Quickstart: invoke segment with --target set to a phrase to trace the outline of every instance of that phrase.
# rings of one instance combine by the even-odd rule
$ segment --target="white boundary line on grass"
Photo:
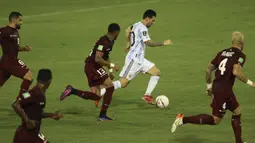
[[[109,6],[96,7],[92,8],[80,9],[76,10],[64,11],[60,12],[44,13],[33,15],[24,16],[23,18],[25,19],[29,18],[40,17],[50,16],[59,15],[70,13],[81,12],[96,11],[97,10],[106,9],[120,7],[132,6],[137,4],[150,3],[157,3],[161,1],[159,0],[152,0],[150,1],[146,1],[133,3],[121,4],[120,4]],[[6,18],[0,18],[1,21],[5,21],[8,19]]]

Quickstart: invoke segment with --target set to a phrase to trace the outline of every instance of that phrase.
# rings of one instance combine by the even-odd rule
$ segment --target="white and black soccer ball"
[[[161,95],[157,97],[155,101],[156,101],[156,106],[159,108],[164,108],[168,107],[169,103],[169,101],[168,97],[164,95]]]

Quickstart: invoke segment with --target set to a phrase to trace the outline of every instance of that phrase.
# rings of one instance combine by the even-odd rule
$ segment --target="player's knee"
[[[106,88],[110,88],[114,86],[111,79],[109,78],[106,79],[104,84]]]
[[[232,113],[232,115],[237,116],[237,115],[241,115],[241,107],[240,106],[236,108]]]
[[[120,80],[121,85],[121,89],[122,88],[128,87],[127,86],[129,82],[128,80]]]
[[[33,79],[32,72],[30,71],[28,71],[24,77],[24,79],[32,81]]]
[[[215,125],[216,125],[220,124],[221,120],[221,118],[214,116],[213,115]]]
[[[158,69],[156,69],[152,74],[152,76],[160,76],[161,74],[160,70]]]

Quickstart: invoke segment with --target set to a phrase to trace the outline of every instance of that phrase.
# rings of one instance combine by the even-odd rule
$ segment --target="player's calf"
[[[242,137],[242,133],[241,118],[241,107],[239,106],[233,111],[232,112],[232,118],[231,122],[235,137],[236,143],[243,143]]]
[[[23,93],[28,91],[30,86],[32,83],[33,78],[32,73],[31,71],[28,71],[23,78],[23,81],[20,88],[19,95],[17,96],[19,96]]]
[[[153,92],[156,86],[157,85],[160,78],[160,70],[155,66],[153,66],[148,72],[147,70],[147,74],[150,74],[151,76],[151,77],[148,84],[146,91],[143,97],[142,96],[142,100],[151,104],[155,104],[152,96],[152,92]]]

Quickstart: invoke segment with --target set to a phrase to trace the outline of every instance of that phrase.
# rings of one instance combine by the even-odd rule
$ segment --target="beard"
[[[21,25],[17,24],[15,25],[16,29],[20,29],[21,27]]]

